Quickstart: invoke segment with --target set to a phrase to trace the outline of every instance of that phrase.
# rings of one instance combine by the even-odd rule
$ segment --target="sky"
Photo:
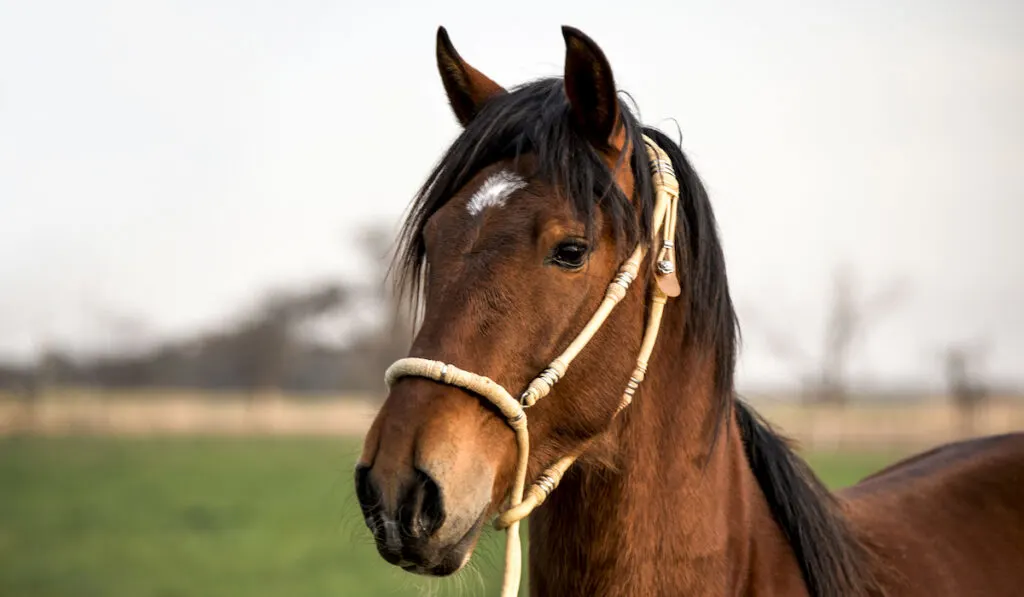
[[[458,132],[433,64],[435,28],[443,23],[463,57],[504,86],[561,73],[564,54],[560,25],[576,25],[603,46],[620,88],[631,93],[645,122],[676,134],[709,188],[725,244],[730,280],[745,334],[739,382],[786,384],[812,369],[820,352],[833,272],[842,267],[853,276],[858,300],[894,293],[884,307],[868,309],[863,335],[851,355],[851,373],[867,379],[939,382],[942,349],[960,342],[983,348],[985,375],[1024,384],[1024,23],[1024,4],[1017,0],[977,2],[925,1],[644,2],[636,5],[602,2],[519,2],[507,5],[457,2],[240,1],[43,1],[0,3],[0,358],[30,359],[49,343],[85,348],[110,342],[118,320],[129,320],[151,338],[170,337],[215,324],[272,287],[317,280],[378,276],[358,255],[354,238],[368,224],[393,228],[428,171]],[[790,350],[773,350],[771,339],[784,338]]]

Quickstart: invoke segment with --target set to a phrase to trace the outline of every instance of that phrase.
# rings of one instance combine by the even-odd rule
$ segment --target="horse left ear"
[[[621,124],[616,89],[610,65],[603,52],[594,41],[577,29],[563,25],[562,30],[566,45],[566,53],[564,79],[565,91],[570,103],[571,118],[580,131],[590,139],[599,150],[622,150],[625,143],[625,131]]]
[[[463,128],[468,125],[487,101],[493,97],[506,93],[505,89],[464,61],[454,47],[443,25],[437,30],[436,53],[438,69],[452,109]]]

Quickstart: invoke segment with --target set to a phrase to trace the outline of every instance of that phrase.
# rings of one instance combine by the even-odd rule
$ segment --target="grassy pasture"
[[[0,439],[0,595],[7,597],[257,597],[445,595],[495,594],[501,559],[500,534],[490,534],[474,558],[474,567],[446,581],[422,580],[389,567],[376,554],[363,527],[352,491],[351,472],[359,442],[350,438],[268,436],[210,437],[173,436],[169,437],[11,437]],[[877,454],[811,454],[811,463],[832,487],[847,485],[893,459]]]

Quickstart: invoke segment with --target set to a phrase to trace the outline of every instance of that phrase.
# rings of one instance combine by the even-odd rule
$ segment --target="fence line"
[[[281,396],[254,398],[241,396],[210,396],[174,393],[118,394],[74,392],[35,401],[0,400],[0,435],[34,434],[44,435],[100,434],[105,435],[166,435],[170,434],[362,436],[368,428],[378,407],[374,401],[359,397],[299,400]],[[759,399],[754,403],[780,430],[806,448],[819,450],[882,449],[929,446],[969,436],[987,435],[1024,430],[1024,403],[1001,401],[980,407],[968,423],[954,406],[940,402],[905,404],[854,403],[843,406],[810,406]]]

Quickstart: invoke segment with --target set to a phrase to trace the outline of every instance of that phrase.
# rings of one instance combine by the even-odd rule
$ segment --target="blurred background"
[[[489,536],[471,568],[450,581],[422,580],[390,568],[376,555],[352,494],[351,472],[362,436],[383,396],[382,371],[407,350],[414,327],[383,280],[397,225],[415,190],[458,131],[434,68],[435,27],[444,23],[465,58],[504,86],[562,72],[561,24],[578,26],[602,46],[645,122],[678,136],[713,195],[744,335],[738,382],[740,392],[794,439],[829,485],[840,488],[906,454],[957,438],[1024,429],[1024,5],[1017,1],[773,2],[515,3],[318,1],[43,1],[0,5],[0,596],[368,595],[479,594],[500,575],[501,549]]]

